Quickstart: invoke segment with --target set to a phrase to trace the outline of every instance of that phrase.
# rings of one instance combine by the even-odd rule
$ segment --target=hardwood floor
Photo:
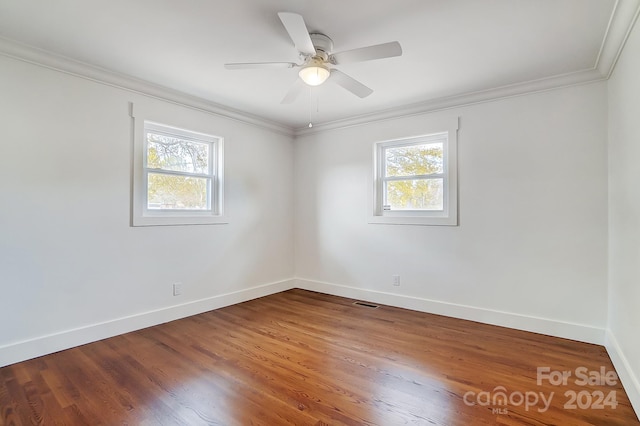
[[[0,369],[0,425],[66,424],[73,425],[201,425],[403,425],[640,425],[618,380],[613,377],[613,368],[604,347],[385,306],[376,309],[355,305],[352,300],[296,289],[4,367]],[[592,382],[606,377],[610,383],[583,384],[581,380],[586,374]],[[564,384],[552,384],[565,371],[572,372]],[[538,385],[538,367],[549,369]]]

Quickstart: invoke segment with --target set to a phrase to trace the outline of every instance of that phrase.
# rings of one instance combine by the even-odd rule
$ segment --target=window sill
[[[149,226],[171,226],[194,225],[215,225],[228,224],[229,222],[227,218],[223,216],[170,216],[160,215],[158,216],[134,216],[132,226],[136,227]]]
[[[458,226],[457,219],[456,217],[444,216],[371,216],[367,219],[369,224],[405,225],[432,226]]]

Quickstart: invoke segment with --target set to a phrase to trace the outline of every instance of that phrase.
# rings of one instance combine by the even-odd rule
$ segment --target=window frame
[[[374,224],[421,225],[439,225],[458,226],[457,173],[457,141],[458,117],[446,123],[435,124],[428,127],[422,135],[380,141],[373,144],[373,180],[372,213],[369,217],[368,222]],[[384,210],[385,197],[384,188],[386,182],[407,179],[436,178],[440,176],[443,180],[443,210]],[[438,174],[405,176],[400,178],[386,176],[386,150],[390,148],[428,144],[429,143],[443,143],[443,172]]]
[[[132,175],[132,226],[157,226],[223,224],[228,223],[223,213],[224,199],[224,138],[213,135],[209,132],[197,130],[190,130],[195,126],[188,120],[181,120],[179,116],[172,119],[161,114],[157,117],[139,112],[134,116],[132,111],[134,134],[134,144]],[[149,132],[178,138],[192,142],[209,144],[209,156],[208,173],[204,174],[149,168],[147,163],[148,147],[147,133]],[[204,177],[210,179],[207,188],[207,209],[148,209],[148,179],[150,173],[158,173],[167,175]]]

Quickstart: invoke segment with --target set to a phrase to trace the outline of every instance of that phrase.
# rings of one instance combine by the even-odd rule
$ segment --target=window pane
[[[156,134],[149,132],[147,134],[147,167],[168,170],[192,173],[198,173],[209,174],[209,154],[210,144],[183,140],[179,138]]]
[[[207,193],[210,179],[197,177],[181,176],[153,173],[148,173],[148,203],[147,208],[151,210],[156,209],[199,210],[208,210]]]
[[[444,172],[443,161],[443,142],[438,143],[433,143],[400,147],[394,147],[385,149],[385,176],[406,176],[425,175]]]
[[[385,209],[396,210],[443,210],[443,178],[436,178],[434,179],[411,179],[386,182],[385,195],[386,202]]]

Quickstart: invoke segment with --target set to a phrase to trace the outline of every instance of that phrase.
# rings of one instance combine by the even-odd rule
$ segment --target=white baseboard
[[[239,291],[228,293],[165,308],[124,317],[100,323],[92,324],[36,338],[14,343],[0,347],[0,367],[96,341],[133,331],[228,306],[272,294],[293,288],[294,280],[287,280],[278,282],[261,285]]]
[[[605,339],[605,329],[586,325],[528,316],[518,314],[432,300],[335,284],[299,278],[295,280],[295,287],[329,294],[419,311],[457,318],[558,337],[595,344],[604,345]]]
[[[627,358],[621,348],[614,334],[608,329],[606,332],[606,341],[605,346],[623,386],[639,420],[640,420],[640,378],[634,372]]]

